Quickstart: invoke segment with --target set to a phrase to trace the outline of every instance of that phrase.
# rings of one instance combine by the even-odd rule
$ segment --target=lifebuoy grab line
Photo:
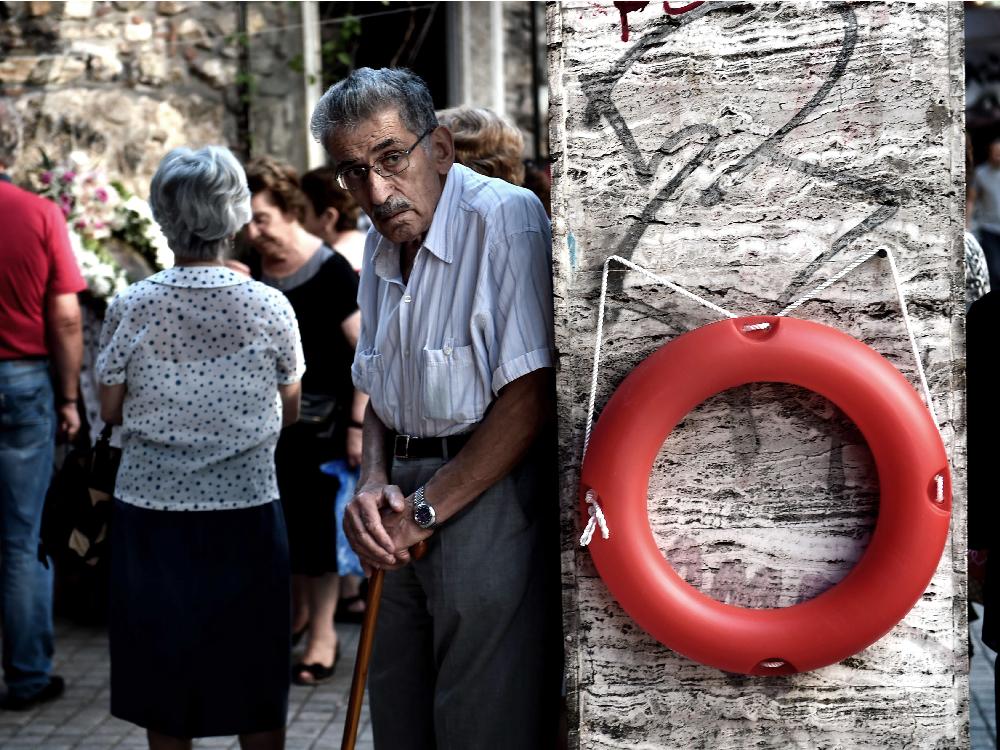
[[[587,448],[581,472],[581,509],[593,538],[593,527],[601,527],[601,539],[587,542],[596,567],[613,595],[639,625],[668,647],[706,665],[746,674],[773,675],[812,670],[842,660],[875,642],[905,616],[927,587],[943,551],[950,519],[951,485],[946,453],[936,420],[904,376],[887,360],[861,342],[829,326],[781,316],[738,317],[723,311],[731,319],[709,324],[673,339],[637,366],[616,389],[593,432],[588,429]],[[783,609],[746,609],[717,602],[683,581],[659,552],[646,513],[649,475],[658,451],[673,428],[694,407],[716,393],[750,382],[787,382],[822,394],[856,423],[873,452],[881,490],[880,511],[874,534],[861,560],[841,582],[812,600]],[[870,257],[866,255],[810,294],[816,294]],[[903,310],[905,305],[891,253],[887,251]],[[915,357],[928,405],[930,400],[919,356]],[[916,355],[916,343],[907,319],[907,329]],[[600,313],[606,291],[606,262]]]

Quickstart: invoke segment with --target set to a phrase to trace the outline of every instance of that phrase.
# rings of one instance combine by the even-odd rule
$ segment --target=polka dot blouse
[[[278,497],[273,454],[281,427],[281,404],[277,385],[298,382],[305,370],[298,327],[293,310],[283,293],[217,265],[169,268],[135,284],[114,299],[108,309],[101,336],[96,372],[101,383],[127,385],[123,408],[122,457],[114,495],[123,501],[143,508],[190,511],[242,508],[267,503]]]

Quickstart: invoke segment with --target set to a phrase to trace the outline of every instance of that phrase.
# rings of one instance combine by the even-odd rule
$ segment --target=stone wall
[[[286,64],[300,45],[301,29],[279,30],[299,23],[297,10],[285,3],[250,3],[241,23],[240,4],[231,2],[111,2],[72,0],[65,2],[7,2],[0,4],[0,85],[4,94],[15,98],[25,120],[25,148],[15,176],[38,163],[41,149],[57,160],[76,148],[87,152],[134,191],[145,196],[150,178],[164,152],[176,146],[224,143],[242,155],[264,149],[295,162],[304,159],[304,147],[290,123],[303,118],[295,103],[301,101],[301,75]]]
[[[617,9],[580,1],[549,5],[551,148],[554,158],[553,231],[562,481],[564,602],[571,740],[577,748],[950,748],[967,746],[964,466],[963,59],[961,4],[707,3],[671,16],[656,2],[628,14],[628,42]],[[766,678],[729,674],[689,661],[644,633],[612,598],[579,540],[578,483],[603,261],[611,254],[622,255],[738,314],[771,314],[881,245],[893,249],[955,481],[951,536],[928,590],[901,623],[878,642],[843,662],[813,672]],[[647,507],[658,548],[688,583],[717,600],[746,607],[784,607],[812,598],[842,579],[863,554],[878,512],[878,483],[870,452],[859,432],[836,407],[819,396],[791,386],[760,384],[725,391],[696,408],[671,434],[653,465]],[[716,314],[630,270],[611,272],[597,410],[634,366],[672,337],[718,319]],[[872,258],[794,314],[841,329],[883,354],[916,386],[916,370],[886,259]]]

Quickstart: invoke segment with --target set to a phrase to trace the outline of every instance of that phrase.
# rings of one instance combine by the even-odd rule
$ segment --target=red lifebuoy
[[[724,320],[676,337],[637,366],[618,387],[595,425],[582,468],[580,497],[582,516],[587,519],[586,491],[596,492],[612,535],[607,541],[596,534],[589,548],[598,571],[615,598],[644,630],[668,647],[700,663],[735,673],[769,675],[808,671],[840,661],[874,643],[903,618],[924,592],[940,560],[950,523],[951,485],[945,449],[929,412],[906,378],[883,357],[856,339],[828,326],[790,318],[757,317]],[[817,392],[838,406],[860,429],[874,456],[880,488],[879,514],[874,534],[860,561],[842,581],[812,600],[781,609],[747,609],[717,602],[683,581],[658,550],[646,513],[649,474],[664,440],[690,410],[709,397],[732,387],[755,382],[789,383]],[[768,323],[765,330],[745,330],[747,326]]]

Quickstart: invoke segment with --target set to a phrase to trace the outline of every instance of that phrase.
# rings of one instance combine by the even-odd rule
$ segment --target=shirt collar
[[[449,171],[430,226],[422,246],[441,260],[450,264],[453,260],[453,244],[448,242],[448,228],[462,197],[466,167],[455,163]],[[400,280],[399,261],[399,245],[391,242],[379,233],[378,242],[372,256],[376,274],[383,279],[390,281]]]
[[[249,282],[251,279],[226,267],[218,266],[178,266],[158,272],[146,280],[169,286],[184,288],[216,288],[233,286]]]

